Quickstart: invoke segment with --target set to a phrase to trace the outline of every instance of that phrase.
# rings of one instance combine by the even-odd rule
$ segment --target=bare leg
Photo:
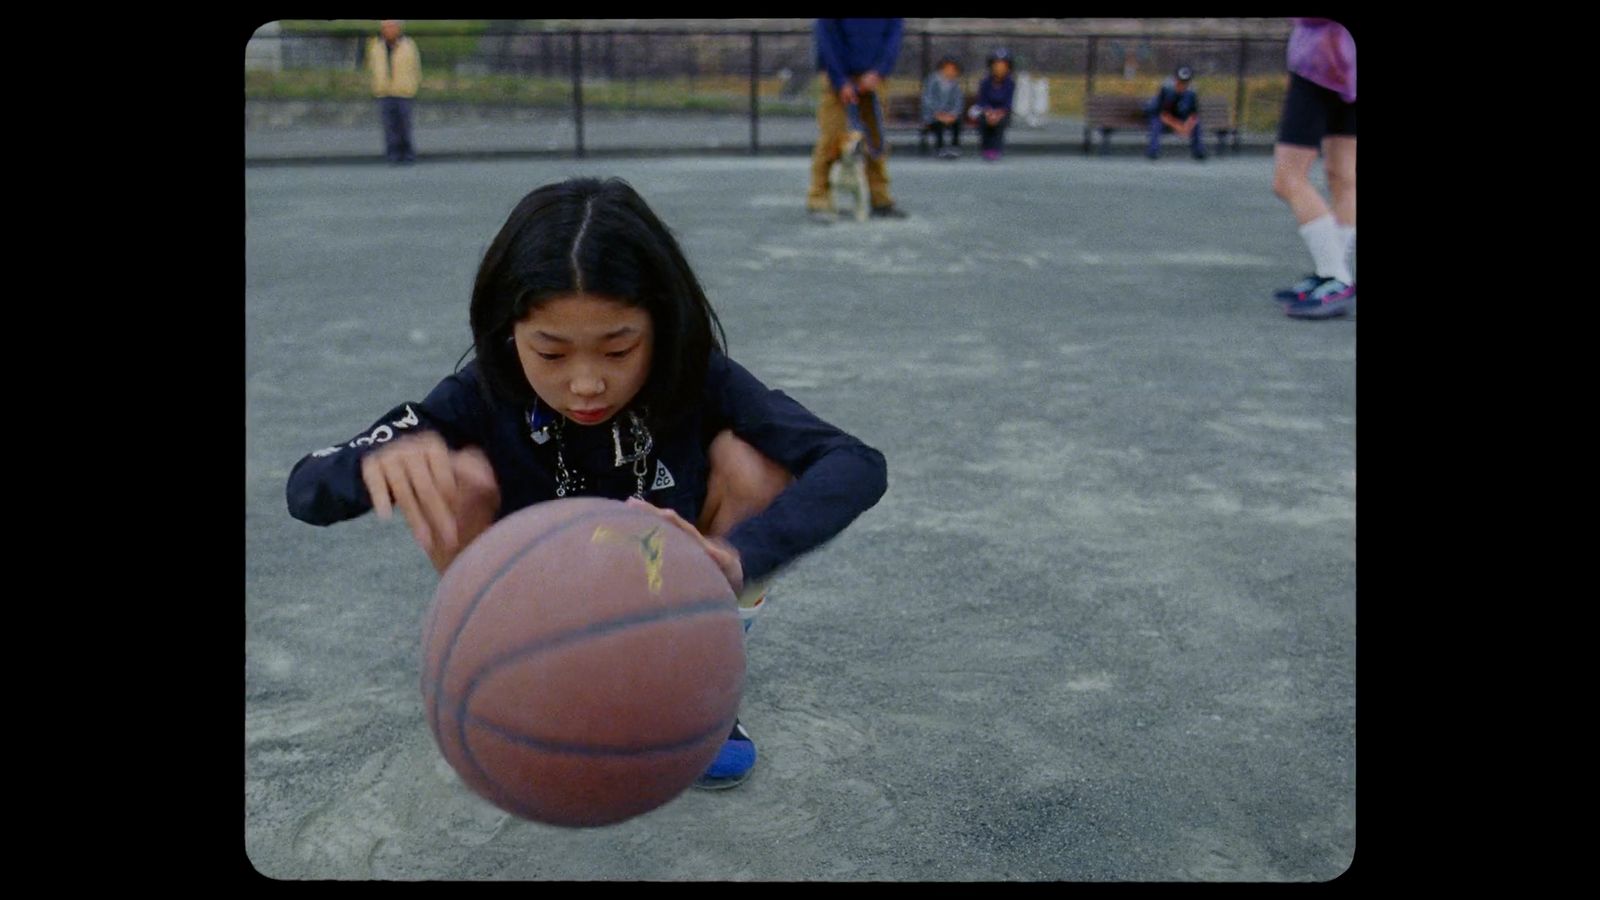
[[[1332,203],[1332,211],[1338,223],[1343,226],[1354,226],[1356,222],[1356,138],[1347,136],[1331,136],[1324,139],[1325,166]]]
[[[709,464],[707,497],[697,526],[704,535],[715,537],[724,536],[741,522],[767,508],[794,479],[789,472],[730,431],[722,431],[713,440],[708,450]],[[717,760],[695,786],[715,790],[741,783],[755,760],[755,749],[748,735],[737,722]],[[738,599],[739,615],[747,634],[765,599],[766,583],[746,584]],[[730,770],[738,774],[725,775]]]
[[[724,536],[740,523],[764,510],[794,479],[790,473],[730,431],[723,431],[714,438],[709,449],[709,468],[707,496],[697,526],[703,534],[713,537]]]
[[[707,497],[697,527],[708,537],[723,537],[740,523],[766,509],[794,479],[790,473],[730,431],[722,431],[715,437],[709,449],[709,468]],[[747,632],[765,597],[767,583],[763,581],[746,583],[739,597],[740,612]]]
[[[1312,148],[1280,143],[1275,146],[1274,157],[1275,164],[1273,186],[1274,193],[1289,205],[1298,223],[1303,225],[1330,213],[1328,205],[1309,180],[1309,172],[1318,155],[1318,150]],[[1351,198],[1353,212],[1353,192]],[[1351,158],[1353,164],[1353,146]]]

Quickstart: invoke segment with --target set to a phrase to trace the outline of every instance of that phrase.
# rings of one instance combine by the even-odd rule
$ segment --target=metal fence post
[[[585,155],[583,115],[584,109],[582,93],[582,76],[581,31],[573,31],[572,36],[572,63],[573,97],[576,138],[576,156],[582,159]]]
[[[1233,149],[1236,154],[1240,149],[1240,135],[1245,119],[1246,85],[1248,42],[1248,38],[1241,38],[1239,52],[1235,109],[1235,121],[1230,123],[1233,127]]]
[[[921,79],[918,84],[918,105],[919,115],[926,114],[921,109],[921,102],[922,92],[928,81],[931,70],[932,62],[930,58],[931,50],[931,33],[925,30],[921,34]],[[926,155],[928,151],[929,134],[928,129],[919,127],[918,132],[918,154]],[[961,111],[960,115],[965,115],[965,111]]]
[[[749,34],[751,39],[750,62],[750,155],[759,155],[759,89],[760,55],[759,47],[760,35],[759,31],[753,31]]]
[[[1086,155],[1091,151],[1091,134],[1088,113],[1089,104],[1093,94],[1093,88],[1098,42],[1098,36],[1091,35],[1088,39],[1085,67],[1085,110],[1083,136],[1083,147]]]

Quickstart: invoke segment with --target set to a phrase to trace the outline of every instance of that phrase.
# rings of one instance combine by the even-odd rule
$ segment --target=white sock
[[[1353,263],[1355,247],[1355,225],[1338,225],[1345,248],[1344,257],[1346,267],[1351,273],[1353,282]]]
[[[1300,226],[1299,232],[1306,244],[1314,262],[1316,274],[1321,277],[1333,277],[1348,283],[1352,278],[1345,255],[1345,244],[1335,219],[1330,213]]]

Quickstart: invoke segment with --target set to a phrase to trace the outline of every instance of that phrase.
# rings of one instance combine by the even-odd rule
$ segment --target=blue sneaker
[[[1289,303],[1284,310],[1288,316],[1297,318],[1320,319],[1336,317],[1347,314],[1356,293],[1354,285],[1348,284],[1335,278],[1327,278],[1302,300]]]
[[[736,719],[729,736],[710,767],[693,785],[699,789],[720,790],[736,787],[747,779],[756,762],[757,754],[756,746],[748,733]]]
[[[1313,273],[1306,276],[1289,288],[1279,290],[1274,293],[1273,298],[1277,303],[1290,303],[1302,301],[1323,282],[1324,278]]]

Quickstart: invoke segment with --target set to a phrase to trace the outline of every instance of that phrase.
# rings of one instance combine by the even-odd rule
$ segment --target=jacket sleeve
[[[819,19],[815,22],[814,31],[819,67],[827,72],[831,85],[836,92],[842,89],[849,81],[843,53],[842,26],[839,19]]]
[[[735,527],[726,538],[739,552],[747,581],[757,581],[838,535],[863,512],[875,505],[887,490],[886,462],[883,454],[821,419],[782,392],[767,387],[740,365],[719,355],[714,359],[711,380],[718,416],[734,433],[793,474],[796,480],[764,511]]]
[[[883,50],[874,68],[882,77],[887,78],[892,72],[895,66],[901,46],[903,34],[904,20],[900,18],[891,18],[886,26],[883,43]]]
[[[361,460],[378,446],[409,433],[429,430],[438,432],[452,449],[481,443],[482,402],[475,379],[459,372],[444,379],[423,401],[403,403],[393,409],[349,441],[314,451],[301,459],[290,472],[286,492],[289,512],[294,518],[315,525],[327,525],[357,517],[373,507],[361,473]]]

